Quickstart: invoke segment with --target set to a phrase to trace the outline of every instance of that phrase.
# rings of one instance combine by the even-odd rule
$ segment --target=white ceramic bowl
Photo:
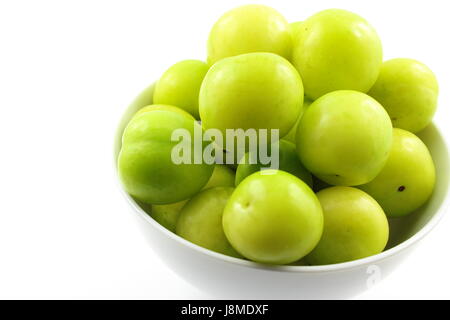
[[[434,159],[437,172],[436,187],[432,197],[421,209],[405,218],[390,221],[390,239],[386,250],[380,254],[352,262],[322,266],[268,266],[230,257],[210,251],[189,242],[170,232],[156,222],[124,191],[123,192],[139,222],[139,224],[151,247],[168,266],[181,277],[196,287],[211,294],[212,298],[235,299],[339,299],[348,298],[367,290],[370,286],[388,275],[420,241],[438,223],[448,207],[449,165],[448,151],[443,136],[433,124],[418,135],[428,147]],[[114,161],[115,165],[121,146],[121,137],[124,129],[133,114],[142,107],[152,103],[153,85],[142,92],[124,113],[116,133],[114,148]]]

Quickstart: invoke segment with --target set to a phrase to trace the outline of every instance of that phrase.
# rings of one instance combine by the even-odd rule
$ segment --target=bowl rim
[[[205,255],[213,259],[243,267],[263,270],[273,272],[308,273],[306,274],[319,273],[341,272],[366,266],[375,265],[396,255],[403,252],[422,239],[438,224],[446,212],[450,204],[450,189],[447,190],[443,202],[438,210],[428,222],[416,233],[408,239],[389,249],[378,254],[364,258],[352,261],[335,264],[312,266],[282,265],[271,265],[254,262],[221,254],[202,247],[186,240],[162,226],[141,208],[137,203],[124,189],[121,183],[117,168],[116,148],[116,143],[117,139],[121,139],[121,124],[123,123],[124,113],[122,113],[114,132],[113,149],[113,165],[116,184],[127,201],[138,215],[153,227],[164,234],[172,240],[192,250]],[[445,137],[439,127],[433,121],[430,125],[434,127],[441,138],[445,148],[448,159],[449,153],[449,149]]]

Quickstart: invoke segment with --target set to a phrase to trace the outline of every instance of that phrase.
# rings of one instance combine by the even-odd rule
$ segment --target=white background
[[[170,65],[180,60],[190,58],[204,59],[207,34],[214,21],[227,10],[246,1],[8,1],[1,0],[0,7],[0,298],[132,298],[159,299],[182,298],[210,298],[176,276],[165,267],[140,235],[125,201],[119,193],[112,167],[112,146],[114,130],[122,111],[138,92],[156,79]],[[441,84],[440,106],[435,121],[445,130],[448,138],[450,53],[447,38],[450,25],[445,1],[316,1],[262,1],[283,13],[289,21],[301,20],[322,9],[337,7],[356,12],[368,19],[377,29],[383,41],[386,58],[409,57],[423,61],[435,71]],[[450,218],[448,214],[406,262],[392,275],[370,291],[358,297],[365,299],[415,298],[450,298],[450,254],[447,246],[450,241]]]

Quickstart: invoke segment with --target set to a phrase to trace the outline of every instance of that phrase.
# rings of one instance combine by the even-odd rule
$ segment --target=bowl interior
[[[409,239],[416,234],[426,226],[437,220],[438,213],[442,214],[448,205],[446,199],[448,191],[450,170],[449,169],[449,159],[448,150],[444,138],[433,123],[421,132],[417,134],[428,147],[433,158],[436,168],[436,185],[432,196],[427,203],[413,213],[403,218],[389,219],[390,231],[389,241],[385,251],[395,247]],[[152,104],[152,100],[154,85],[153,83],[141,93],[125,111],[119,123],[115,137],[114,146],[114,160],[116,164],[121,147],[123,131],[135,112],[145,106]],[[136,201],[136,206],[143,207]]]

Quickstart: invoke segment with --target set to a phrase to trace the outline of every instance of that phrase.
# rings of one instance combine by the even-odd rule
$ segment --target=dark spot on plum
[[[400,186],[398,189],[399,192],[402,192],[406,189],[405,186]]]

